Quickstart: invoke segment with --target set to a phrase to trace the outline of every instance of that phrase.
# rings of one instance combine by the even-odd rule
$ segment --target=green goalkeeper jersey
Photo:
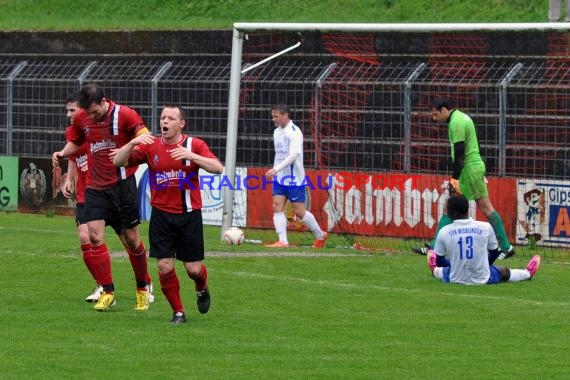
[[[452,112],[450,116],[448,133],[451,146],[451,157],[453,161],[455,161],[454,146],[455,143],[464,141],[465,145],[465,157],[464,166],[472,166],[479,163],[484,165],[484,164],[479,151],[479,146],[474,123],[468,115],[456,109]]]

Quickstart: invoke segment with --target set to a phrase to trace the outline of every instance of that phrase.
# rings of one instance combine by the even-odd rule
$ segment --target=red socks
[[[146,285],[150,283],[150,277],[148,273],[147,261],[147,257],[144,245],[142,241],[140,241],[138,247],[134,250],[127,248],[129,258],[135,277],[137,283],[137,287],[142,289]]]
[[[90,243],[86,243],[88,244],[82,244],[81,247],[82,254],[83,260],[87,268],[95,281],[97,282],[96,270],[93,263],[92,252],[92,247]]]
[[[174,269],[169,272],[164,274],[159,274],[159,278],[162,292],[165,296],[174,312],[184,312],[180,295],[180,285],[179,280]]]
[[[195,283],[195,290],[197,291],[201,291],[207,288],[207,269],[204,263],[202,263],[200,271],[198,275],[194,275],[190,273],[187,273],[189,278],[193,280]]]
[[[96,247],[93,246],[91,250],[91,261],[97,283],[104,287],[105,291],[110,292],[114,291],[113,284],[111,263],[110,254],[106,244],[101,245]]]

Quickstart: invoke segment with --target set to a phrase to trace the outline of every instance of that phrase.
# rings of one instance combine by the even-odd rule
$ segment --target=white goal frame
[[[331,32],[405,32],[413,33],[456,32],[474,32],[511,31],[515,32],[526,31],[570,31],[570,23],[562,22],[532,23],[394,23],[375,24],[371,23],[253,23],[235,22],[233,29],[231,60],[231,71],[228,104],[227,135],[225,165],[225,174],[232,185],[223,188],[223,211],[220,237],[222,238],[225,231],[230,228],[233,218],[233,203],[235,183],[238,121],[239,99],[242,71],[242,49],[244,37],[248,32],[261,31],[302,32],[306,31]],[[256,67],[282,54],[281,52],[258,63]]]

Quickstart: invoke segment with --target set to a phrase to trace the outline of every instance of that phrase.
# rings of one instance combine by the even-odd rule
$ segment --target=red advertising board
[[[304,182],[308,189],[309,199],[307,206],[315,215],[319,223],[329,231],[369,235],[398,237],[431,238],[435,232],[437,223],[444,211],[444,206],[448,196],[446,189],[449,177],[443,176],[397,173],[399,172],[380,173],[307,171]],[[490,199],[502,218],[509,238],[514,241],[517,215],[516,179],[489,178]],[[252,183],[261,184],[261,180],[250,182],[247,199],[247,223],[249,227],[264,228],[273,228],[271,201],[271,185],[254,187]],[[261,178],[267,169],[263,168],[248,168],[248,177]],[[477,220],[488,220],[478,210],[475,216]],[[472,201],[472,210],[476,208]]]

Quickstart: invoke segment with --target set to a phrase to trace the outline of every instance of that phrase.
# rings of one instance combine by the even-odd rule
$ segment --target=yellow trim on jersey
[[[148,134],[150,133],[148,129],[145,127],[141,129],[136,133],[135,137],[137,137],[143,134]]]

